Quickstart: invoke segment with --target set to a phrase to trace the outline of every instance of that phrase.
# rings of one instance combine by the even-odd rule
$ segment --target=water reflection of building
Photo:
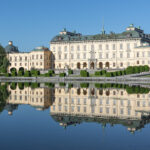
[[[50,112],[52,116],[56,121],[60,122],[60,125],[66,126],[72,124],[77,124],[86,121],[99,122],[103,124],[104,127],[106,123],[110,123],[111,125],[116,124],[122,124],[127,127],[129,131],[134,131],[138,129],[143,127],[146,122],[149,122],[150,104],[150,93],[146,94],[129,94],[123,89],[99,89],[91,88],[87,89],[81,88],[74,88],[67,90],[64,88],[57,88],[55,91],[55,101],[51,107],[51,112]]]
[[[54,89],[46,88],[34,88],[34,89],[30,87],[26,87],[22,90],[18,87],[14,90],[13,91],[9,85],[8,89],[10,93],[10,95],[7,100],[7,107],[9,104],[8,114],[12,114],[12,110],[14,110],[9,108],[9,107],[13,107],[15,105],[25,104],[30,105],[33,107],[34,107],[38,110],[43,110],[49,108],[50,105],[52,105],[53,99],[53,97]]]

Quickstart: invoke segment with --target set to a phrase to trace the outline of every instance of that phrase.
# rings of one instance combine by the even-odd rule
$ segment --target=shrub
[[[54,70],[49,70],[48,73],[53,74],[55,74]]]
[[[89,83],[81,83],[80,86],[82,88],[88,88],[89,87]]]
[[[80,76],[83,77],[89,77],[89,72],[88,72],[85,70],[81,70],[80,72]]]
[[[104,75],[108,72],[105,70],[103,70],[101,71],[102,75]]]
[[[17,77],[17,72],[16,71],[12,71],[11,76],[15,77],[16,75]]]
[[[66,83],[60,82],[59,85],[62,86],[66,86]]]
[[[31,77],[31,72],[29,71],[25,71],[24,76],[27,77]]]
[[[45,83],[45,85],[46,85],[50,88],[54,88],[55,86],[55,84],[53,83]]]
[[[24,88],[24,83],[20,83],[22,82],[18,83],[18,86],[20,90],[23,90]]]
[[[35,69],[32,69],[31,72],[31,76],[35,76],[36,77],[40,75],[40,71]]]
[[[95,76],[99,76],[103,73],[100,71],[96,71],[95,74]]]
[[[106,75],[106,77],[113,77],[113,73],[111,72],[107,72]]]
[[[145,71],[149,71],[149,66],[147,65],[144,66],[145,70]]]
[[[61,73],[60,72],[59,77],[65,77],[66,75],[66,73]]]
[[[40,87],[40,84],[35,82],[36,83],[31,83],[31,87],[32,89]]]
[[[17,86],[17,83],[13,83],[15,82],[11,83],[10,88],[13,90],[15,90]]]
[[[68,72],[68,74],[73,74],[73,70],[69,69]]]
[[[12,75],[10,73],[6,73],[5,75],[6,77],[10,77]]]
[[[68,85],[68,88],[72,88],[73,86],[72,82],[71,84],[70,82]]]
[[[11,73],[15,71],[16,72],[17,72],[16,68],[11,68],[10,71]]]
[[[26,82],[24,84],[25,87],[29,87],[31,84],[32,83]]]
[[[24,75],[24,71],[20,70],[18,72],[18,76],[23,76]]]

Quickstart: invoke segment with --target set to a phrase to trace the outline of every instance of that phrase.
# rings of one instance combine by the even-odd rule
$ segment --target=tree
[[[7,71],[8,65],[9,67],[9,62],[6,55],[5,49],[0,45],[0,73],[6,73]]]

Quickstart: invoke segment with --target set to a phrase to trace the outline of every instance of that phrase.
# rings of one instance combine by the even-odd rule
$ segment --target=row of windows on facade
[[[99,102],[97,105],[111,105],[111,104],[115,106],[117,103],[117,105],[120,104],[120,106],[131,106],[131,104],[130,100],[126,101],[127,100],[121,100],[119,101],[115,99],[113,101],[108,99],[102,99],[102,97],[99,101]],[[137,107],[141,107],[139,106],[146,107],[146,106],[150,107],[150,101],[146,101],[145,100],[141,101],[137,101]],[[77,105],[81,105],[81,101],[79,97],[76,101],[76,103]],[[94,100],[90,101],[91,106],[92,105],[96,105],[96,103],[97,101],[98,103],[98,101]],[[87,104],[87,100],[85,97],[82,102],[84,106],[85,105]],[[71,100],[71,104],[75,104],[75,100],[73,97]],[[65,98],[65,104],[68,104],[68,100],[69,99]],[[61,98],[59,98],[59,105],[61,105]]]
[[[18,57],[14,57],[14,61],[20,60],[18,61],[24,61],[22,60],[28,61],[28,58],[27,56],[22,57],[24,56],[20,57],[22,56]],[[29,57],[30,60],[39,59],[43,59],[43,55],[32,55],[32,57]],[[47,56],[45,59],[50,60],[50,57]],[[13,59],[13,57],[10,57],[9,60],[12,61]]]
[[[18,66],[18,64],[20,66],[28,66],[28,63],[24,63],[25,64],[23,65],[23,63],[19,63],[19,64],[18,63],[14,63],[14,65],[11,63],[10,66]],[[32,62],[31,64],[30,62],[30,66],[36,66],[34,65],[38,66],[42,66],[43,64],[41,61],[40,63],[36,62],[37,63]],[[47,62],[48,67],[49,65],[51,64]]]
[[[107,50],[113,49],[111,50],[116,50],[117,48],[116,44],[112,44],[111,47],[109,44],[105,44],[105,46],[104,45],[99,45],[97,50],[103,50],[104,48],[104,46],[106,51]],[[129,43],[126,44],[126,49],[129,50],[130,50],[131,46],[131,44]],[[122,43],[119,45],[119,49],[122,50],[124,49],[124,45]],[[79,45],[77,45],[76,48],[77,51],[80,51],[81,50],[81,46]],[[95,50],[95,47],[97,46],[91,45],[90,50]],[[87,50],[87,46],[85,45],[83,45],[83,50],[86,51]],[[68,49],[67,45],[66,47],[65,45],[63,48],[64,51],[67,51]],[[70,49],[72,51],[76,50],[75,49],[74,46],[71,46]],[[62,49],[62,48],[60,45],[58,48],[58,51],[61,51]],[[137,47],[137,43],[133,43],[135,44],[132,46]],[[52,49],[55,53],[56,48],[54,47]]]
[[[99,62],[97,66],[94,66],[101,69],[105,67],[108,68],[109,68],[111,64],[109,62],[109,65],[107,61],[106,63]],[[82,63],[84,64],[79,63],[79,62],[76,64],[71,63],[71,67],[72,67],[76,66],[79,70],[80,69],[82,64],[83,67],[83,68],[87,68],[87,63],[85,62]],[[150,64],[150,60],[146,61],[142,60],[143,61],[137,61],[136,64],[139,65],[143,65]],[[118,63],[112,62],[112,67],[116,67],[118,64],[119,66],[118,67],[124,67],[124,64],[126,67],[126,64],[122,63],[124,62]],[[58,66],[60,68],[62,68],[63,66],[63,64],[59,63]],[[129,62],[127,62],[127,66],[130,66],[132,64]],[[67,66],[69,65],[65,63],[64,66],[64,69],[66,65]]]
[[[104,113],[109,114],[110,112],[110,116],[112,114],[118,114],[117,108],[112,108],[112,109],[108,107],[105,108],[101,107],[99,109],[99,113]],[[127,111],[125,114],[124,108],[120,108],[120,114],[122,115],[126,114],[131,115],[133,115],[137,116],[138,114],[139,113],[134,111],[134,114],[132,110],[132,114],[131,113],[131,109],[128,108],[126,111]],[[71,111],[74,112],[79,112],[80,114],[81,110],[81,107],[80,106],[74,107],[75,106],[71,106]],[[95,107],[91,107],[91,113],[95,113]],[[69,110],[67,106],[64,106],[64,111],[67,112]],[[85,114],[87,111],[87,107],[83,107],[83,109],[82,109]],[[63,111],[62,108],[62,106],[58,106],[58,111]],[[55,111],[55,105],[53,105],[53,111]],[[77,111],[75,111],[76,108]]]
[[[11,95],[9,98],[10,102],[12,99],[16,100],[20,100],[20,102],[23,98],[23,96],[19,96],[15,95],[12,97]],[[40,102],[42,103],[43,102],[43,98],[35,98],[35,99],[36,101],[35,102]],[[27,97],[29,96],[24,96],[24,100],[27,101],[28,99],[31,99]],[[32,98],[32,102],[34,102],[34,99],[34,98]],[[30,101],[31,101],[31,100],[30,100]]]
[[[37,92],[39,91],[33,92],[35,91],[30,91],[30,94],[34,94],[39,95],[37,94],[42,95],[44,93],[42,92]],[[14,92],[15,94],[19,93],[22,94],[23,92],[21,89],[20,91],[16,91]],[[25,90],[24,93],[27,94],[29,93]],[[46,93],[49,94],[49,92]],[[10,93],[11,93],[11,92],[10,91]]]
[[[101,89],[99,90],[98,91],[99,92],[95,92],[98,90],[96,90],[93,88],[94,89],[90,90],[83,89],[82,92],[83,95],[88,95],[86,94],[91,95],[89,94],[94,95],[96,94],[97,96],[97,94],[102,95],[104,95],[109,96],[112,92],[112,95],[116,95],[120,94],[122,96],[127,94],[127,92],[121,91],[119,92],[117,91],[118,92],[114,91],[110,92],[109,90],[105,90],[105,91]],[[76,89],[78,90],[73,90],[72,88],[71,93],[72,94],[76,93],[78,95],[82,94],[81,93],[81,88]],[[141,94],[143,95],[137,94],[137,98],[143,98],[147,97],[150,98],[150,94]],[[60,89],[58,89],[58,92],[61,93],[61,92],[63,93],[65,92]],[[64,94],[63,97],[65,96]]]
[[[109,58],[116,58],[117,57],[116,53],[108,54],[110,53],[99,53],[98,55],[100,59],[104,58],[108,59]],[[77,54],[70,54],[70,57],[72,59],[82,59],[80,58],[84,59],[87,59],[87,54],[85,53],[81,54],[79,53]],[[140,52],[142,53],[138,52],[136,53],[136,57],[144,57],[148,56],[149,58],[150,56],[150,52],[147,52],[147,55],[146,54],[146,52]],[[123,57],[127,58],[130,58],[131,56],[129,52],[126,54],[125,54],[121,52],[120,54],[119,52],[119,57],[117,58],[125,58]],[[66,52],[64,55],[64,57],[62,57],[62,55],[58,53],[58,58],[59,60],[64,59],[69,59],[69,57],[67,56],[69,56]],[[95,54],[90,54],[93,55],[95,58],[96,54]]]

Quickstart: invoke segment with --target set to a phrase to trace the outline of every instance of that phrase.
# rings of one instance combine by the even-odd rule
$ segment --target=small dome
[[[19,51],[17,47],[13,45],[13,42],[11,41],[10,40],[8,44],[5,48],[6,53],[18,53]]]

